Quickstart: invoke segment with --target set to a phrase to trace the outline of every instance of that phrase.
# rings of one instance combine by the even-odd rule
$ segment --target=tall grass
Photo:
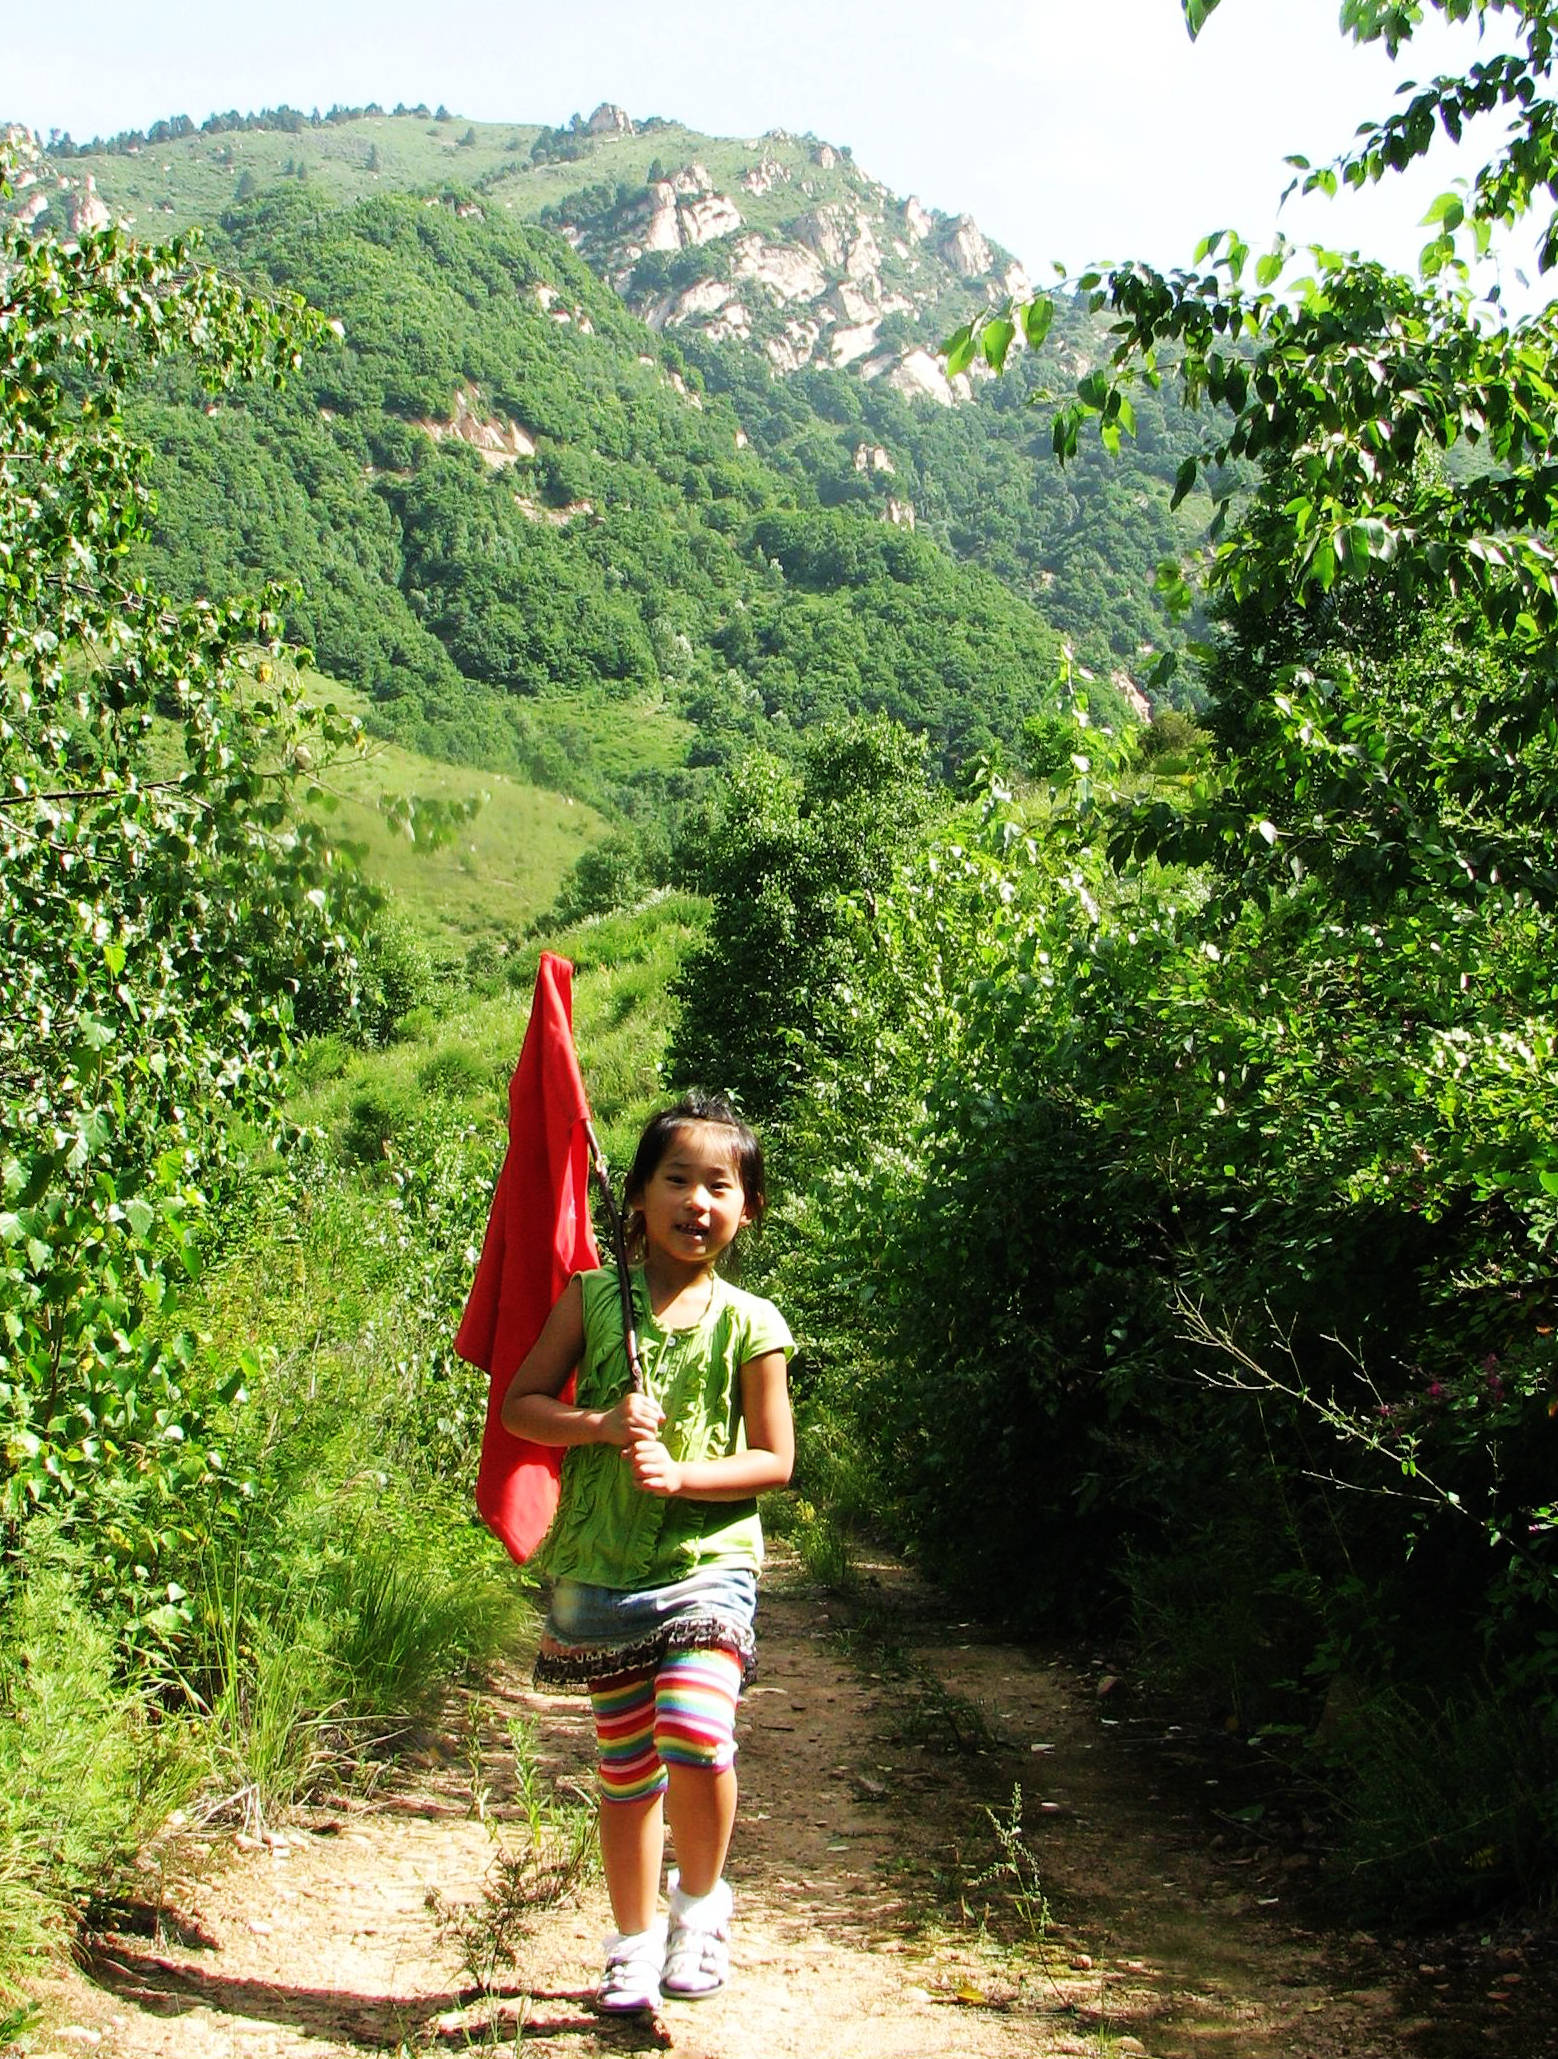
[[[31,1958],[54,1940],[92,1894],[194,1787],[199,1768],[182,1732],[156,1723],[149,1693],[125,1688],[111,1631],[85,1605],[78,1557],[51,1531],[36,1523],[0,1617],[0,1999],[16,2001]]]

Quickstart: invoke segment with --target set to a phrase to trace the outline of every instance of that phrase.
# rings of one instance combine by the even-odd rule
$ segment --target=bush
[[[409,1088],[372,1084],[352,1096],[341,1141],[342,1153],[348,1161],[367,1166],[379,1165],[389,1154],[395,1141],[415,1124],[419,1110]]]
[[[1343,1837],[1331,1869],[1339,1892],[1360,1916],[1426,1920],[1515,1893],[1531,1896],[1558,1873],[1558,1710],[1525,1694],[1485,1686],[1441,1700],[1387,1689],[1369,1696],[1338,1725],[1329,1752],[1340,1794]]]
[[[422,1063],[417,1072],[417,1083],[425,1094],[451,1099],[469,1098],[489,1088],[493,1082],[494,1070],[490,1059],[469,1045],[454,1044],[443,1047]]]
[[[398,908],[388,904],[377,912],[363,937],[359,957],[359,994],[356,1017],[360,1033],[370,1043],[381,1044],[395,1040],[402,1019],[417,1008],[431,1004],[438,991],[438,978],[424,940],[411,922]]]

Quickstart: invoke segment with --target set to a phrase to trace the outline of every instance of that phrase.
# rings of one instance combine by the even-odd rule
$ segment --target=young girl
[[[731,1893],[722,1876],[737,1803],[733,1729],[738,1694],[754,1663],[753,1619],[762,1546],[755,1495],[788,1481],[794,1460],[786,1365],[794,1345],[773,1304],[728,1285],[715,1270],[717,1259],[766,1206],[761,1145],[724,1100],[695,1094],[652,1118],[628,1174],[629,1244],[645,1390],[631,1391],[616,1275],[607,1269],[573,1277],[504,1397],[503,1424],[520,1437],[565,1448],[560,1509],[539,1558],[555,1585],[535,1674],[538,1684],[589,1685],[600,1753],[600,1844],[614,1919],[598,2001],[607,2011],[653,2009],[663,1995],[688,2000],[715,1993],[727,1978]],[[656,1912],[666,1822],[680,1870],[671,1874],[669,1930]],[[576,1370],[574,1402],[558,1397]]]

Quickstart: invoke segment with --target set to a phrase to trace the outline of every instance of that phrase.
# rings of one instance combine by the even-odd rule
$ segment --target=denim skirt
[[[756,1573],[748,1567],[718,1566],[699,1570],[668,1585],[632,1591],[615,1590],[559,1577],[555,1582],[534,1669],[537,1686],[580,1687],[659,1665],[670,1653],[723,1648],[741,1659],[744,1686],[755,1673]]]

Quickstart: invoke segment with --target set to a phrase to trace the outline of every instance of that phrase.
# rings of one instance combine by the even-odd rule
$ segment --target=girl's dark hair
[[[624,1187],[628,1214],[626,1233],[629,1256],[635,1263],[644,1256],[643,1217],[631,1197],[641,1195],[681,1129],[698,1124],[708,1124],[729,1132],[732,1139],[732,1159],[753,1225],[760,1226],[767,1202],[762,1145],[755,1133],[723,1096],[690,1090],[676,1103],[653,1114],[641,1135]]]

